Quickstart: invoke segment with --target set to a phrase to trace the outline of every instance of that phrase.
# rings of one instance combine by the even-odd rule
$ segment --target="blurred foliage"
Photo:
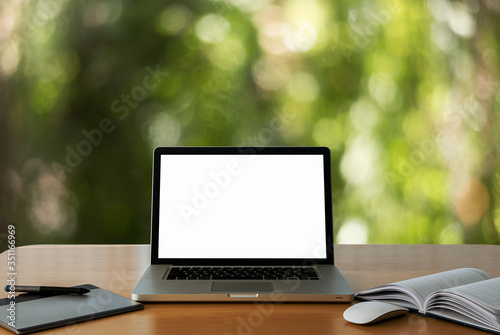
[[[500,5],[494,0],[364,1],[290,0],[219,0],[141,1],[19,0],[0,3],[0,126],[1,184],[0,213],[4,224],[13,223],[17,228],[18,244],[49,243],[149,243],[152,149],[157,146],[265,146],[269,145],[328,146],[332,152],[336,242],[346,243],[500,243],[499,119]]]

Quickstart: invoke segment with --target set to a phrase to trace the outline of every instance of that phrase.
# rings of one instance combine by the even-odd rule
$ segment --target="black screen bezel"
[[[333,233],[331,167],[330,150],[326,147],[159,147],[154,150],[153,156],[153,182],[152,199],[151,232],[151,264],[199,265],[295,265],[334,264]],[[323,155],[324,178],[325,216],[326,246],[326,258],[316,258],[298,259],[294,258],[278,259],[264,259],[260,258],[246,259],[233,258],[225,259],[221,259],[165,258],[158,258],[159,234],[159,209],[160,187],[160,172],[161,156],[166,154],[185,155],[219,155],[223,154],[232,155],[238,154],[249,155]]]

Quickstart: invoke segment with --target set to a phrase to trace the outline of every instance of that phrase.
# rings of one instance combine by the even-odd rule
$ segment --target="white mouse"
[[[369,301],[365,302],[358,303],[348,308],[343,314],[344,318],[348,321],[352,323],[365,325],[374,323],[380,321],[398,316],[406,313],[409,309],[388,303],[376,301]]]

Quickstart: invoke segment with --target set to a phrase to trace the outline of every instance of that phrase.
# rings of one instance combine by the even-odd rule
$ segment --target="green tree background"
[[[499,126],[500,101],[499,80],[500,3],[494,1],[404,0],[386,1],[268,0],[142,1],[120,0],[85,1],[75,0],[25,0],[0,3],[0,126],[1,184],[0,213],[4,224],[16,224],[18,244],[51,243],[147,243],[149,239],[152,150],[157,146],[267,146],[271,145],[328,146],[332,151],[335,230],[337,243],[500,243]]]

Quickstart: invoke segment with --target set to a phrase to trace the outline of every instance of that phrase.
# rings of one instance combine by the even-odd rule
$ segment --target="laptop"
[[[153,171],[151,245],[151,263],[132,292],[132,300],[147,302],[251,302],[255,301],[278,302],[348,302],[353,300],[354,293],[334,263],[330,152],[327,147],[159,147],[154,150]]]

